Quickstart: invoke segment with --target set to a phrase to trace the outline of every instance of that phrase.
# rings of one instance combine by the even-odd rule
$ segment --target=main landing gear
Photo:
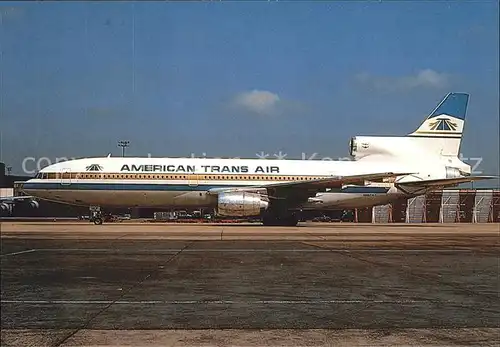
[[[89,207],[90,213],[90,221],[91,221],[96,225],[102,225],[103,221],[102,212],[100,208],[100,206],[91,206]]]
[[[266,213],[263,217],[262,219],[263,225],[268,226],[296,226],[298,223],[299,219],[296,213],[286,212],[284,213]]]

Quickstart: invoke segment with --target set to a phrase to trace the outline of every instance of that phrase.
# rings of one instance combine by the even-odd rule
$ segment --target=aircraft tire
[[[102,225],[103,221],[103,219],[101,218],[95,218],[93,221],[95,225]]]

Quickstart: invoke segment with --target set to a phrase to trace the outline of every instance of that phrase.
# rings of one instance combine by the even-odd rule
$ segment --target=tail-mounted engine
[[[217,214],[223,216],[239,217],[248,216],[256,216],[260,215],[262,211],[267,209],[269,205],[269,202],[267,198],[259,194],[246,192],[228,192],[218,194],[217,209]]]
[[[388,147],[386,143],[384,143],[386,139],[384,139],[373,137],[361,136],[357,136],[351,138],[349,145],[349,152],[351,156],[357,159],[370,155],[375,154],[390,154],[386,147]]]
[[[386,155],[398,156],[407,155],[415,150],[410,138],[406,137],[400,137],[356,136],[351,138],[349,145],[349,153],[353,158],[358,159],[371,155]]]

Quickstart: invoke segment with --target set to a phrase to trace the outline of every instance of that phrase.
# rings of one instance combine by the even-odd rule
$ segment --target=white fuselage
[[[232,187],[242,187],[294,181],[304,181],[335,176],[355,175],[380,172],[415,172],[411,177],[400,177],[405,180],[418,180],[444,177],[445,173],[444,167],[440,162],[413,163],[389,159],[373,161],[325,161],[238,159],[149,158],[113,157],[79,159],[52,165],[41,170],[36,178],[27,181],[24,185],[24,192],[44,199],[79,205],[96,205],[106,207],[156,207],[161,208],[194,207],[212,207],[216,205],[216,197],[210,191]],[[329,209],[368,206],[389,203],[392,199],[405,195],[389,183],[369,183],[365,186],[348,186],[320,193],[301,207],[305,209]]]

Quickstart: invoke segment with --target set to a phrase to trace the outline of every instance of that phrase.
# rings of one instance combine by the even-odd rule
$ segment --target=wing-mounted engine
[[[260,194],[241,191],[242,192],[233,192],[221,193],[218,195],[217,208],[217,214],[223,216],[237,217],[250,216],[258,216],[265,210],[268,208],[269,204],[268,198]]]

